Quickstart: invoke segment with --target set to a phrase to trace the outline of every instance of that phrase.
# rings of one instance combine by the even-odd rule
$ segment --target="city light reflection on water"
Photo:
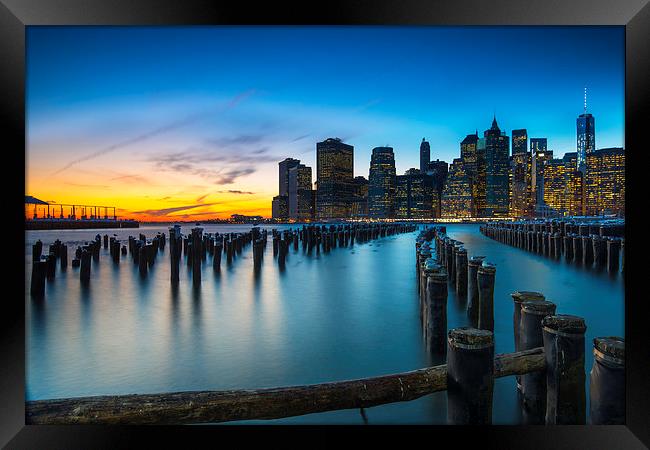
[[[171,287],[168,246],[158,256],[148,276],[142,279],[129,254],[116,265],[102,246],[99,264],[93,262],[90,286],[82,288],[77,268],[57,269],[55,280],[47,283],[45,300],[33,300],[29,295],[32,244],[40,238],[45,248],[57,238],[68,245],[71,260],[75,248],[99,234],[116,235],[124,243],[129,235],[167,233],[167,226],[144,226],[137,230],[92,230],[30,231],[26,233],[26,395],[28,400],[93,395],[273,387],[360,378],[417,369],[437,363],[427,352],[422,337],[414,263],[416,233],[402,234],[310,256],[290,247],[286,270],[280,272],[269,241],[260,273],[254,274],[251,245],[228,266],[224,257],[220,273],[213,273],[210,258],[204,264],[200,289],[192,286],[190,269],[182,260],[179,287]],[[585,268],[506,246],[481,235],[476,224],[451,224],[446,226],[449,236],[465,243],[469,256],[484,255],[497,266],[495,289],[495,329],[496,353],[514,352],[511,291],[535,289],[557,304],[557,312],[582,316],[586,321],[586,371],[592,364],[591,342],[594,336],[624,335],[624,276]],[[370,423],[446,423],[446,392],[440,392],[417,400],[365,409]],[[521,422],[513,376],[495,381],[493,424],[513,424]],[[365,423],[358,410],[345,410],[270,421],[253,421],[244,423]],[[448,328],[467,325],[464,302],[449,287]],[[250,225],[205,225],[204,232],[249,231]],[[193,226],[183,226],[186,235]]]

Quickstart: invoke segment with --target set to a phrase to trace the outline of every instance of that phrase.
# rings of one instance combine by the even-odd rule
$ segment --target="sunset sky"
[[[549,148],[559,155],[576,150],[576,116],[582,112],[584,87],[588,87],[588,109],[595,117],[597,148],[624,146],[624,28],[618,27],[186,27],[32,27],[27,28],[27,94],[26,194],[50,202],[117,206],[119,216],[145,220],[202,220],[239,214],[271,216],[271,200],[278,190],[278,162],[289,156],[311,167],[315,182],[316,142],[336,136],[355,147],[354,174],[367,176],[372,147],[389,145],[395,148],[397,174],[419,164],[419,144],[424,136],[431,144],[432,159],[451,160],[459,156],[459,144],[466,134],[488,129],[495,113],[501,129],[527,128],[529,137],[547,137]]]

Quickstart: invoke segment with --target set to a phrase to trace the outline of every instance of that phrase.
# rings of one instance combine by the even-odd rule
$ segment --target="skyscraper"
[[[527,150],[523,152],[512,153],[510,165],[511,174],[511,186],[510,190],[511,194],[510,204],[511,206],[510,215],[516,217],[527,217],[533,215],[533,207],[534,203],[533,198],[532,175],[532,155]]]
[[[471,216],[477,216],[476,199],[478,196],[478,151],[477,147],[479,138],[478,139],[478,134],[470,134],[464,138],[460,145],[460,156],[462,160],[463,169],[467,176],[472,199],[471,210]]]
[[[428,165],[430,161],[430,144],[423,137],[420,147],[420,172],[425,173]]]
[[[585,189],[586,193],[586,213],[590,215],[617,214],[625,215],[625,153],[623,148],[605,148],[592,151],[587,155],[586,162]]]
[[[396,177],[395,212],[395,218],[422,219],[433,218],[433,176],[422,172],[417,169],[413,168],[406,171],[404,175],[400,175]]]
[[[362,176],[356,176],[353,181],[353,197],[350,216],[356,218],[364,218],[368,217],[368,180]]]
[[[595,142],[595,119],[591,114],[587,113],[587,102],[586,87],[585,89],[584,112],[578,116],[576,121],[577,129],[577,169],[584,173],[586,170],[586,156],[596,149]]]
[[[288,196],[284,195],[285,196],[279,196],[274,197],[272,201],[272,219],[285,220],[288,218]]]
[[[543,197],[544,185],[543,176],[545,163],[553,158],[553,152],[547,150],[547,138],[530,138],[530,147],[532,159],[532,184],[535,207],[543,205]]]
[[[431,161],[428,165],[426,174],[433,176],[433,186],[434,186],[432,198],[433,210],[433,218],[439,218],[441,213],[441,203],[442,193],[448,174],[448,164],[447,162],[436,159],[436,161]]]
[[[298,165],[300,162],[299,160],[291,158],[286,158],[286,159],[278,163],[279,167],[279,187],[278,191],[280,196],[288,196],[289,174],[289,169]]]
[[[394,218],[394,199],[396,183],[396,174],[393,147],[376,147],[372,151],[369,173],[369,185],[368,204],[369,216],[372,218]]]
[[[527,139],[528,141],[527,133],[527,129],[517,129],[512,131],[512,154],[514,155],[520,153],[528,153],[528,146]]]
[[[317,217],[322,219],[349,217],[353,191],[353,146],[344,143],[338,138],[329,138],[324,141],[317,143],[317,186],[316,201]]]
[[[304,220],[308,220],[312,218],[313,213],[311,205],[312,187],[312,179],[311,168],[301,164],[289,168],[288,207],[288,215],[290,219]]]
[[[560,216],[564,215],[565,209],[565,203],[564,199],[566,179],[566,167],[562,159],[550,159],[544,164],[543,171],[543,181],[544,185],[543,192],[543,196],[544,204],[547,206],[554,216]]]
[[[488,217],[503,217],[508,215],[509,201],[509,137],[499,129],[496,118],[494,116],[491,128],[484,132],[485,144],[486,180],[486,210],[485,212]]]
[[[473,199],[468,175],[462,158],[455,158],[449,168],[449,173],[442,193],[441,206],[441,217],[446,218],[466,218],[472,216],[472,207]]]

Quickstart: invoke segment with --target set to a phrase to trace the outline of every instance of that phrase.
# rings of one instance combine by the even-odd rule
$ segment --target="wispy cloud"
[[[254,192],[237,190],[221,190],[223,191],[218,191],[216,192],[223,193],[227,193],[245,195],[251,195],[255,194]]]
[[[196,208],[201,207],[210,206],[218,204],[218,202],[213,203],[203,203],[199,204],[176,207],[159,209],[153,209],[138,211],[134,211],[133,214],[146,215],[159,217],[162,216],[167,216],[173,213],[177,212]]]
[[[154,137],[204,120],[217,113],[224,112],[234,107],[256,91],[253,89],[244,92],[236,96],[224,106],[217,109],[213,109],[192,114],[183,119],[177,121],[154,129],[150,131],[108,146],[102,149],[72,161],[53,173],[54,176],[79,163],[94,159],[109,153],[139,142],[145,141]]]
[[[151,181],[146,177],[141,175],[135,174],[127,174],[125,175],[118,176],[110,179],[110,181],[123,181],[132,184],[151,184]]]
[[[70,182],[64,182],[64,184],[77,187],[88,188],[101,188],[110,189],[110,186],[106,185],[92,184],[86,184]]]

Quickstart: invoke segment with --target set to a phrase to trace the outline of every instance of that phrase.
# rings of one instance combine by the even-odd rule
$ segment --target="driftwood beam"
[[[281,418],[335,410],[365,408],[394,402],[409,401],[447,388],[447,365],[441,365],[408,372],[355,380],[300,386],[247,390],[215,391],[195,391],[172,393],[101,396],[30,401],[26,403],[26,424],[177,424],[210,423],[244,420]],[[494,378],[545,370],[543,347],[530,350],[495,356]]]

